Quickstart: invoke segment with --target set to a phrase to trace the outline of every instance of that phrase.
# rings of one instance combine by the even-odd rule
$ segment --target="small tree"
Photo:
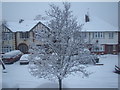
[[[62,9],[54,4],[50,5],[50,9],[47,13],[47,15],[51,17],[51,19],[49,25],[50,29],[46,30],[38,30],[34,31],[35,35],[35,40],[41,42],[41,45],[37,45],[33,44],[32,47],[31,51],[30,60],[31,60],[29,68],[30,68],[30,73],[34,76],[41,78],[47,78],[51,80],[55,80],[58,79],[59,85],[59,89],[61,90],[62,86],[62,80],[72,73],[81,72],[84,76],[88,76],[89,74],[85,69],[85,65],[88,64],[92,63],[93,56],[90,53],[86,48],[86,44],[84,43],[84,39],[81,34],[82,25],[78,25],[77,23],[77,19],[73,17],[72,12],[71,10],[70,12],[70,3],[63,3],[64,8]]]

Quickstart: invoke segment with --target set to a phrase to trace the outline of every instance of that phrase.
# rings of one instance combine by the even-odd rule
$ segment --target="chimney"
[[[21,19],[20,18],[19,23],[21,23],[25,20]]]

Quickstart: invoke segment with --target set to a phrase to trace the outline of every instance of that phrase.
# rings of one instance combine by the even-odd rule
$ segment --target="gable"
[[[24,32],[32,30],[34,28],[39,24],[41,24],[46,27],[47,28],[49,27],[46,26],[46,21],[42,21],[42,23],[38,20],[25,20],[21,22],[7,22],[7,26],[5,27],[9,28],[12,32],[20,32],[18,31]],[[45,25],[44,25],[44,24],[45,24]]]
[[[30,31],[38,30],[45,29],[49,30],[48,26],[47,28],[47,23],[44,22],[44,24],[40,22],[36,24]]]
[[[2,32],[12,32],[10,29],[3,24],[2,25]]]
[[[32,28],[40,21],[22,21],[24,22],[19,23],[21,22],[7,22],[7,27],[13,31],[13,32],[17,32],[20,31],[25,32],[31,30],[31,28]]]

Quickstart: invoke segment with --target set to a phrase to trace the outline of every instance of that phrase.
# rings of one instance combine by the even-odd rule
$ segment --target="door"
[[[112,54],[113,52],[113,45],[107,45],[106,49],[107,47],[107,50],[106,50],[108,54]]]
[[[23,44],[19,44],[18,47],[18,48],[21,52],[26,53],[28,52],[28,46],[26,44],[22,43]]]

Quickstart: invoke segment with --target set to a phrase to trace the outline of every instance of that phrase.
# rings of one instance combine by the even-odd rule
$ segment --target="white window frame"
[[[99,47],[98,51],[96,50],[96,46],[93,46],[92,51],[94,52],[101,52],[105,51],[105,46],[103,45],[99,45]]]
[[[109,32],[109,39],[113,39],[114,35],[114,32]]]
[[[100,52],[105,50],[105,49],[104,45],[100,45],[99,50]]]
[[[12,40],[13,38],[13,34],[10,32],[5,32],[3,33],[2,34],[2,39],[3,41],[8,40]]]
[[[19,35],[20,33],[20,38],[23,39],[29,38],[30,36],[29,32],[20,32]]]
[[[87,33],[86,32],[82,32],[82,34],[83,38],[87,38]]]
[[[98,38],[99,39],[104,38],[104,32],[93,32],[93,38]]]
[[[116,51],[116,45],[113,45],[113,51]]]
[[[4,53],[12,51],[12,47],[10,46],[3,46],[2,49],[3,54]]]

